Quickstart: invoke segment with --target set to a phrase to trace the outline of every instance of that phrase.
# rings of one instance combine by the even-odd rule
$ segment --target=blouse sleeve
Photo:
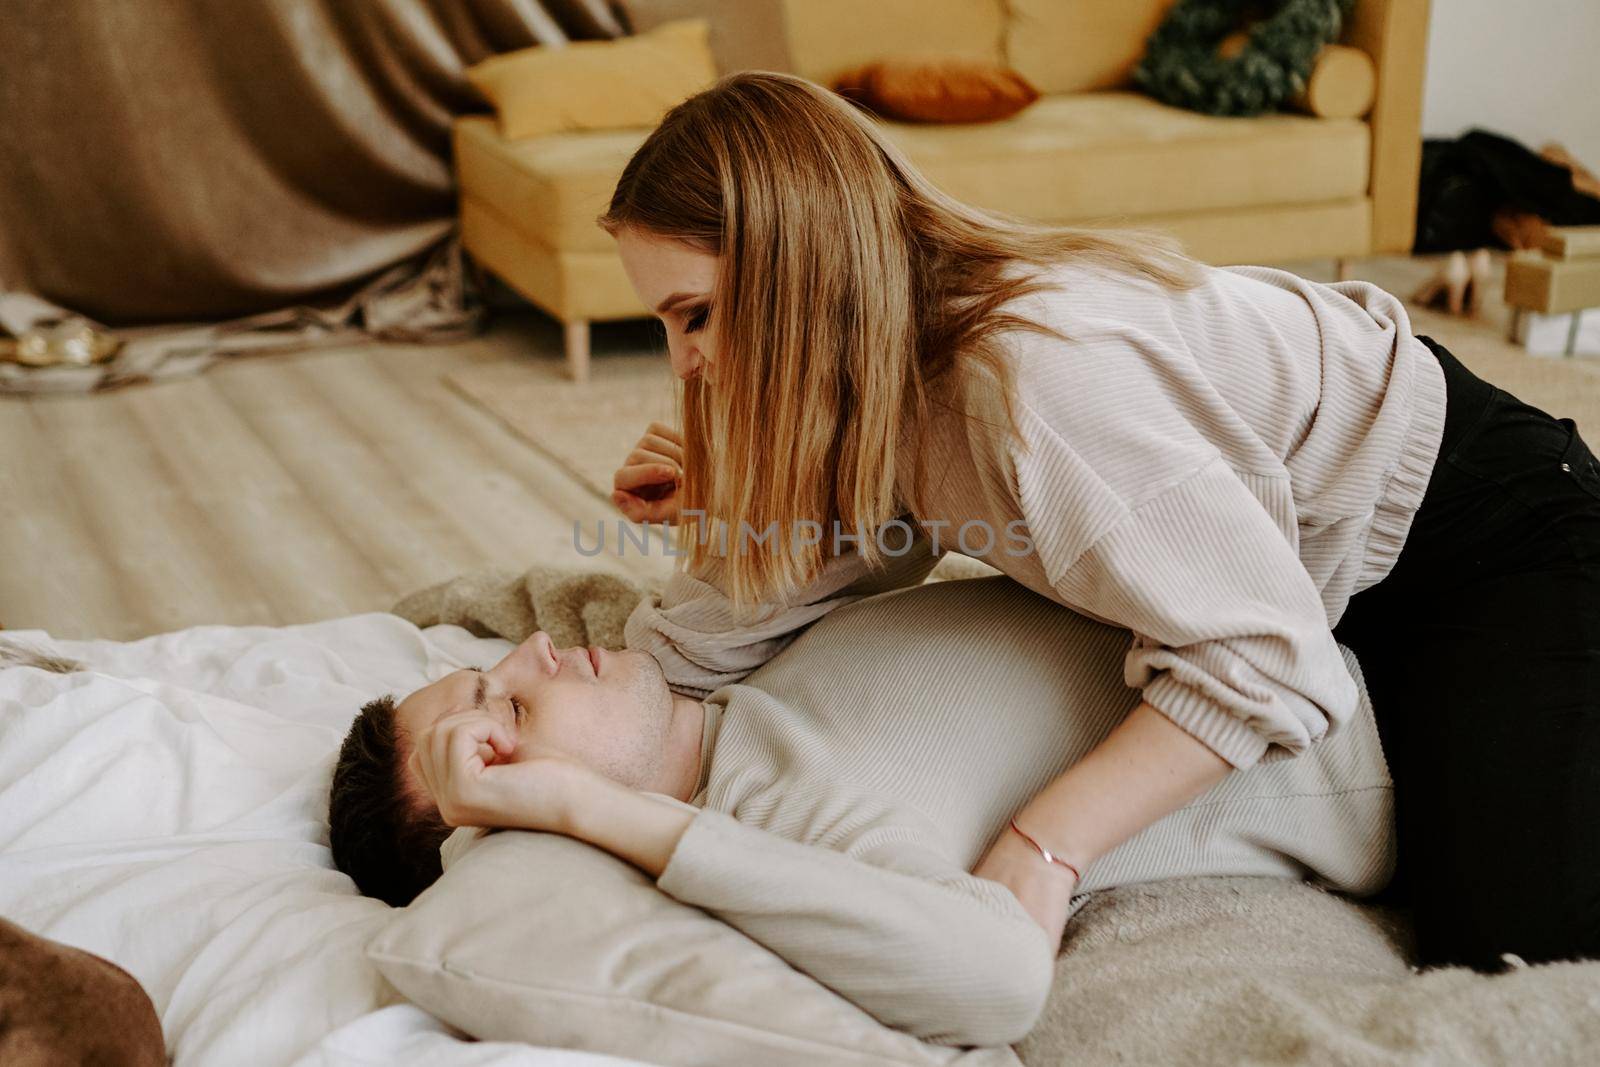
[[[1125,683],[1143,691],[1143,699],[1237,768],[1298,755],[1354,716],[1360,695],[1329,628],[1319,592],[1291,543],[1250,489],[1215,450],[1196,449],[1194,470],[1132,507],[1099,497],[1099,527],[1086,533],[1081,522],[1063,520],[1082,500],[1067,489],[1085,466],[1056,435],[1036,435],[1034,450],[1016,461],[1018,501],[1052,586],[1063,604],[1134,632],[1124,666]]]

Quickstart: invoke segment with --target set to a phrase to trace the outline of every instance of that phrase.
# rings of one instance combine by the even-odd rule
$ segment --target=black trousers
[[[1513,952],[1528,962],[1600,957],[1600,466],[1569,418],[1556,418],[1474,375],[1432,338],[1421,337],[1444,368],[1449,393],[1443,444],[1422,503],[1391,574],[1353,597],[1332,632],[1357,654],[1396,791],[1398,874],[1379,899],[1412,908],[1420,964],[1499,969],[1499,954]]]

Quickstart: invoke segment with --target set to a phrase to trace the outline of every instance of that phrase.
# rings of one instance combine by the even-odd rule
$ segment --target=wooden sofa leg
[[[1335,260],[1335,280],[1338,281],[1350,280],[1353,276],[1352,271],[1351,257],[1337,257]]]
[[[568,377],[575,382],[586,382],[589,377],[590,343],[590,325],[588,320],[569,320],[564,323],[564,339]]]

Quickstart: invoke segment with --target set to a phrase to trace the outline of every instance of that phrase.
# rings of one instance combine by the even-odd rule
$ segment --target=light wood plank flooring
[[[380,345],[234,360],[193,378],[94,395],[0,400],[0,623],[9,629],[42,629],[60,637],[127,639],[203,623],[277,625],[390,608],[402,595],[465,571],[492,566],[521,568],[537,561],[595,566],[573,548],[573,523],[615,519],[612,508],[447,385],[442,376],[468,363],[515,358],[560,360],[555,324],[531,312],[502,316],[483,338],[441,346]],[[626,325],[597,329],[596,356],[651,344],[649,333]],[[669,561],[634,554],[604,562],[624,574],[660,573]]]
[[[530,311],[500,315],[487,335],[469,341],[437,346],[384,345],[233,360],[191,379],[88,396],[0,398],[0,624],[11,629],[41,629],[61,637],[126,639],[198,624],[287,624],[391,607],[404,594],[466,571],[493,565],[519,569],[537,561],[605,566],[636,575],[665,572],[670,562],[664,556],[586,559],[573,548],[572,523],[615,520],[611,506],[444,383],[444,375],[467,364],[514,359],[561,360],[561,336],[556,323]],[[1376,257],[1355,261],[1353,274],[1407,296],[1443,257]],[[593,358],[658,346],[653,332],[635,323],[596,326]],[[1316,280],[1333,281],[1331,259],[1283,265]]]

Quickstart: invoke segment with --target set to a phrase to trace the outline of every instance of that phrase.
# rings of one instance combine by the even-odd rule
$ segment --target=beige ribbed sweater
[[[939,546],[978,556],[1030,588],[1092,618],[1132,631],[1120,674],[1145,700],[1239,768],[1295,756],[1344,727],[1356,710],[1358,693],[1331,634],[1350,596],[1382,579],[1394,564],[1425,491],[1442,438],[1445,404],[1444,372],[1412,330],[1400,300],[1365,281],[1319,284],[1267,266],[1206,267],[1203,286],[1175,294],[1148,280],[1072,264],[1051,271],[1048,291],[1016,301],[1009,309],[1067,333],[1070,342],[1020,331],[1007,334],[1023,441],[1009,438],[997,389],[978,376],[967,382],[964,411],[945,415],[897,460],[904,500],[915,446],[933,473],[928,507],[915,521]],[[864,579],[879,587],[923,576],[909,556],[896,562],[896,573],[871,575],[847,552],[789,607],[754,621],[732,617],[709,584],[681,575],[627,624],[629,644],[659,653],[678,688],[702,693],[741,676],[781,648],[793,623],[849,601],[845,588]],[[1007,530],[1024,529],[1029,551],[1017,553]],[[960,528],[981,521],[995,536],[985,552],[981,527]],[[678,631],[695,635],[689,646],[673,647]]]
[[[1050,990],[1055,949],[1006,888],[967,873],[1016,809],[1104,738],[1140,700],[1120,679],[1127,634],[1064,609],[1003,577],[935,583],[861,600],[833,612],[742,682],[721,687],[709,697],[698,812],[657,881],[662,891],[717,915],[882,1020],[931,1041],[983,1045],[1016,1042],[1033,1026]],[[1373,893],[1387,881],[1393,865],[1391,786],[1360,683],[1361,701],[1346,728],[1301,757],[1240,771],[1088,866],[1073,911],[1101,888],[1193,875],[1255,875],[1306,878],[1355,894]],[[1345,649],[1341,662],[1360,678],[1354,657]]]

